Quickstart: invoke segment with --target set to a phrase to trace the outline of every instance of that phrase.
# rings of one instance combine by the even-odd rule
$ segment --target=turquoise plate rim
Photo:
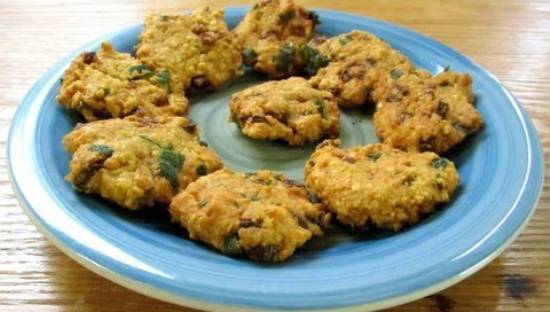
[[[292,299],[284,306],[273,306],[267,293],[261,303],[249,303],[246,297],[236,301],[226,299],[231,297],[200,297],[165,289],[153,278],[140,282],[130,272],[137,269],[122,267],[116,262],[103,261],[110,257],[106,253],[104,258],[96,258],[90,249],[65,236],[58,230],[51,227],[47,216],[41,214],[41,208],[29,204],[33,194],[32,185],[27,187],[28,179],[24,173],[32,176],[32,172],[25,172],[13,154],[21,153],[21,145],[18,140],[25,128],[25,118],[31,109],[35,99],[50,81],[56,78],[51,75],[61,68],[78,53],[88,47],[95,46],[98,42],[119,36],[135,26],[129,26],[86,44],[71,53],[56,64],[40,78],[27,94],[19,106],[12,121],[8,138],[7,149],[10,180],[15,193],[24,211],[41,232],[61,250],[70,257],[90,270],[112,281],[142,294],[173,303],[203,309],[222,311],[290,310],[355,311],[375,310],[397,305],[423,297],[448,287],[464,279],[480,269],[496,257],[516,238],[527,223],[537,205],[542,190],[544,171],[542,149],[535,129],[531,121],[519,103],[507,89],[488,71],[458,52],[428,37],[407,29],[382,21],[362,16],[325,9],[315,9],[321,16],[348,20],[360,24],[373,24],[412,36],[426,44],[451,54],[488,77],[499,85],[500,90],[513,106],[522,124],[527,146],[528,164],[520,194],[500,225],[507,223],[507,227],[499,226],[494,229],[476,246],[471,247],[482,254],[481,260],[470,253],[465,255],[461,267],[454,263],[447,268],[443,277],[430,281],[430,285],[426,285],[412,289],[399,289],[399,285],[395,285],[396,291],[387,294],[382,300],[360,302],[343,300],[335,305],[317,305],[313,303],[306,306],[292,304]],[[249,6],[225,7],[226,15],[243,15]],[[498,241],[490,248],[483,243],[490,239]],[[40,187],[44,185],[33,185]]]

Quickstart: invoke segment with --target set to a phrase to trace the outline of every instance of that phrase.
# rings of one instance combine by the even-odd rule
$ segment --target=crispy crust
[[[131,116],[124,119],[112,119],[80,124],[63,139],[64,146],[72,155],[69,174],[65,178],[74,185],[76,189],[85,193],[92,193],[132,210],[151,206],[157,203],[168,203],[174,195],[200,176],[218,170],[223,166],[221,160],[215,153],[199,144],[197,127],[184,117],[160,118],[144,118]]]
[[[373,118],[374,124],[378,137],[385,143],[400,149],[411,151],[432,151],[440,154],[445,152],[460,142],[468,135],[477,131],[482,127],[483,121],[482,117],[473,105],[472,84],[471,77],[467,74],[461,74],[450,71],[445,71],[433,77],[421,72],[407,73],[396,79],[386,78],[376,91],[380,100]]]
[[[302,145],[310,141],[315,141],[323,137],[338,137],[340,128],[339,123],[339,110],[330,92],[316,90],[310,86],[306,79],[293,77],[286,80],[268,82],[248,88],[233,95],[230,103],[231,119],[240,125],[243,134],[256,139],[283,140],[294,146]]]
[[[214,89],[235,77],[242,74],[242,60],[239,45],[225,23],[223,10],[218,8],[204,7],[194,11],[189,15],[171,15],[151,14],[146,17],[143,30],[140,36],[140,40],[136,48],[136,57],[155,69],[166,68],[171,72],[170,80],[174,92],[179,93],[185,90],[200,91]]]
[[[234,173],[228,170],[220,170],[190,184],[187,189],[175,197],[170,207],[173,221],[181,224],[187,229],[191,238],[205,242],[228,255],[244,255],[254,260],[274,262],[284,261],[294,253],[295,249],[301,246],[309,239],[323,234],[322,228],[328,225],[331,216],[324,211],[322,204],[310,202],[307,192],[303,186],[286,178],[281,174],[269,171],[260,171],[254,174]]]
[[[57,99],[62,106],[79,113],[88,121],[107,118],[120,118],[130,115],[151,116],[173,116],[184,115],[188,108],[188,101],[183,95],[169,94],[169,86],[162,84],[160,78],[162,74],[148,69],[146,75],[138,70],[143,64],[126,53],[118,53],[111,44],[104,42],[98,52],[86,52],[79,55],[65,72],[61,86],[58,92]]]
[[[433,153],[407,153],[383,144],[374,144],[356,147],[346,150],[337,147],[339,141],[325,141],[317,149],[307,163],[305,169],[305,183],[307,188],[321,198],[341,223],[355,229],[361,230],[373,226],[397,231],[405,225],[417,223],[421,215],[434,211],[437,204],[448,202],[458,183],[459,177],[453,163]]]

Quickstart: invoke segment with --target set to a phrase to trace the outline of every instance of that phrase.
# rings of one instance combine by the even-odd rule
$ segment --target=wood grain
[[[502,255],[481,271],[462,282],[438,294],[395,308],[390,311],[550,311],[550,10],[550,3],[546,1],[481,1],[477,0],[461,1],[324,1],[302,0],[308,6],[330,8],[379,18],[422,32],[468,55],[494,73],[520,100],[536,124],[544,148],[546,173],[543,193],[533,218],[520,236]],[[0,1],[0,144],[4,149],[11,117],[24,94],[46,69],[67,53],[86,42],[120,27],[137,22],[150,10],[167,10],[191,8],[206,4],[222,6],[241,3],[243,1],[119,1],[115,3],[104,1]],[[14,196],[8,181],[5,152],[0,157],[0,311],[194,311],[162,302],[134,293],[93,274],[71,260],[46,241],[23,213]]]

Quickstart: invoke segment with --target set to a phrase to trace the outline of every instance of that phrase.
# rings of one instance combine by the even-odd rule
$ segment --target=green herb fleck
[[[251,48],[245,48],[242,54],[244,63],[248,65],[251,65],[255,63],[257,59],[257,53]]]
[[[395,68],[390,71],[390,75],[392,79],[397,79],[401,77],[404,73],[401,69]]]
[[[369,159],[370,160],[374,161],[378,160],[381,156],[381,153],[370,153],[372,154],[368,154],[367,156]]]
[[[251,177],[256,175],[256,173],[254,172],[246,172],[245,175],[246,178]]]
[[[445,158],[441,157],[442,158],[437,158],[433,160],[432,161],[432,166],[437,169],[441,170],[445,169],[449,162],[449,160]]]
[[[59,80],[60,84],[63,84],[64,80],[64,79],[62,76]]]
[[[295,50],[294,46],[291,44],[285,44],[280,50],[278,54],[273,57],[273,59],[276,63],[276,69],[280,72],[285,72],[289,71],[292,64],[294,54]]]
[[[129,68],[129,74],[132,75],[132,80],[149,78],[150,77],[154,75],[154,72],[152,68],[145,64],[141,64]]]
[[[168,91],[166,92],[171,92],[170,81],[170,74],[168,70],[167,69],[163,69],[159,74],[155,76],[155,81],[162,87]]]
[[[185,159],[183,155],[178,152],[168,148],[163,148],[159,157],[159,162],[160,172],[162,176],[168,180],[173,187],[177,187],[179,183],[178,179],[178,175],[183,165]]]
[[[443,72],[446,72],[450,70],[450,65],[446,65],[443,70]]]
[[[309,75],[315,75],[320,68],[327,66],[329,62],[329,58],[322,54],[316,49],[308,45],[301,46],[299,51],[301,58],[305,61],[306,65],[305,64],[304,71]]]
[[[199,176],[203,176],[207,174],[208,172],[208,167],[207,169],[206,165],[202,164],[198,166],[197,166],[196,170],[196,174]]]
[[[99,153],[105,156],[109,157],[113,155],[114,151],[111,147],[104,145],[96,144],[92,144],[88,147],[88,151],[95,152]]]
[[[227,236],[221,249],[221,252],[227,255],[234,256],[242,253],[241,248],[241,246],[240,248],[238,233],[234,233]]]
[[[139,135],[140,138],[160,148],[163,148],[162,145],[161,145],[157,142],[152,139],[151,139],[148,137],[143,135]]]
[[[140,138],[157,147],[161,149],[161,153],[159,157],[159,162],[160,174],[169,181],[172,187],[177,187],[179,183],[178,175],[182,167],[185,160],[184,156],[178,152],[173,150],[173,146],[170,144],[164,147],[159,143],[143,135],[139,135]]]
[[[349,38],[346,36],[339,38],[339,42],[341,45],[345,45],[349,43],[351,41],[350,38]]]
[[[103,87],[101,88],[103,92],[104,97],[105,96],[108,96],[111,92],[110,88],[108,87]]]
[[[317,98],[314,103],[317,107],[317,110],[318,112],[321,116],[321,118],[325,118],[325,104],[323,100],[319,98]]]
[[[250,200],[253,201],[258,201],[259,199],[259,198],[258,194],[255,194],[251,196]]]
[[[201,208],[207,205],[208,201],[209,200],[204,199],[200,201],[199,200],[198,207]]]

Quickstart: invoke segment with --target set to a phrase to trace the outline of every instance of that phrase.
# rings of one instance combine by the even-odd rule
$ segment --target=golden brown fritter
[[[267,82],[248,88],[233,95],[230,104],[231,119],[239,124],[244,135],[257,139],[283,140],[294,146],[302,145],[308,142],[317,140],[323,137],[338,137],[340,128],[339,123],[339,110],[330,92],[317,90],[311,87],[305,78],[292,77],[285,80]]]
[[[194,11],[189,15],[168,15],[152,14],[146,17],[143,30],[136,48],[136,57],[146,64],[156,69],[167,68],[170,72],[170,79],[173,91],[179,93],[186,89],[198,91],[216,88],[238,75],[242,74],[242,61],[240,47],[233,34],[229,31],[225,22],[223,10],[218,8],[204,7]]]
[[[318,23],[318,18],[315,13],[295,4],[293,0],[266,0],[254,5],[234,31],[238,37],[243,48],[243,58],[245,62],[256,70],[267,74],[273,78],[283,78],[297,73],[301,68],[299,57],[300,48],[312,38],[315,28]]]
[[[305,183],[307,188],[321,198],[341,223],[355,229],[362,230],[372,225],[380,228],[398,230],[404,225],[417,223],[421,215],[434,211],[436,205],[448,202],[458,183],[459,177],[453,163],[431,152],[419,153],[408,153],[383,144],[374,144],[356,147],[346,150],[336,147],[340,142],[332,140],[321,143],[307,163],[305,169]]]
[[[157,203],[169,203],[174,195],[200,176],[216,171],[223,166],[219,156],[199,143],[197,126],[184,117],[143,118],[131,116],[124,119],[112,119],[80,124],[63,139],[64,146],[72,155],[69,174],[65,178],[72,183],[76,189],[85,193],[92,193],[132,210],[151,206]]]
[[[192,183],[173,199],[170,210],[174,222],[179,223],[187,229],[191,238],[208,243],[225,254],[230,256],[243,255],[257,261],[280,262],[293,255],[294,251],[315,235],[320,237],[323,233],[322,228],[327,226],[330,220],[330,214],[326,213],[321,204],[309,200],[308,193],[302,185],[286,178],[280,173],[265,171],[249,174],[232,172],[228,170],[219,170]]]
[[[79,55],[65,72],[57,98],[61,105],[71,110],[77,111],[88,121],[107,118],[121,118],[129,115],[154,116],[173,116],[184,115],[188,108],[188,100],[182,95],[170,94],[170,86],[168,80],[169,72],[163,69],[157,72],[139,62],[129,54],[117,52],[110,43],[104,42],[98,52],[86,52]]]
[[[445,71],[431,78],[425,73],[417,72],[405,73],[398,77],[387,77],[379,86],[376,91],[380,99],[373,120],[378,137],[385,143],[400,149],[410,151],[432,151],[440,154],[445,152],[463,140],[466,136],[479,130],[483,123],[482,117],[473,105],[472,84],[471,77],[467,74],[460,74],[450,71]]]
[[[324,40],[318,39],[311,41],[316,43],[318,52],[332,60],[326,67],[320,68],[316,75],[309,80],[314,87],[332,92],[341,107],[354,107],[363,105],[369,101],[376,101],[372,93],[379,81],[389,74],[395,75],[413,70],[413,65],[405,56],[378,38],[368,33],[360,31],[354,31]]]

